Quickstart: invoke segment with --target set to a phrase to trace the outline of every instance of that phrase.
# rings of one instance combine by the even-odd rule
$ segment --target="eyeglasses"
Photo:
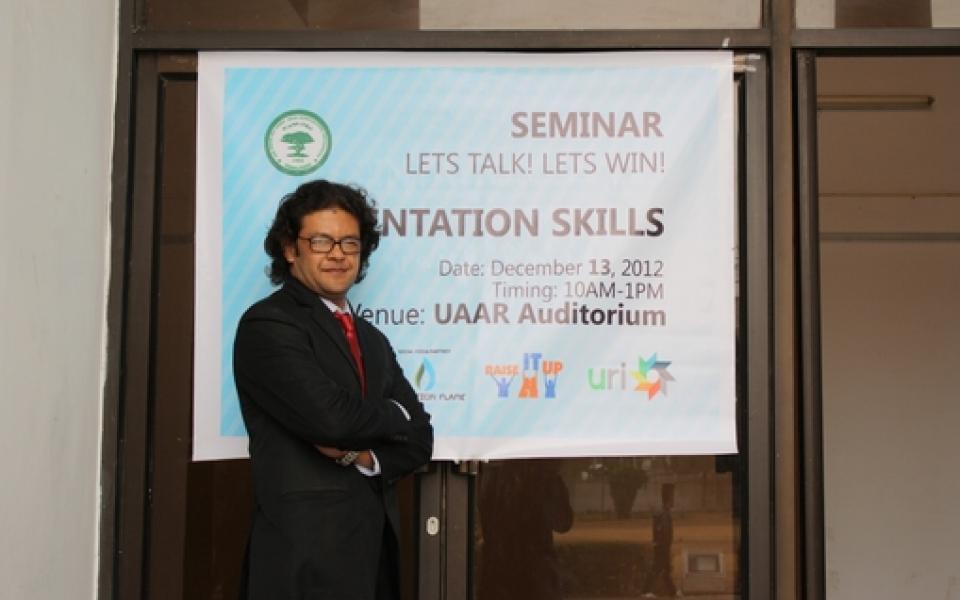
[[[298,236],[298,238],[307,241],[312,252],[318,254],[325,254],[331,252],[335,246],[339,245],[343,254],[348,255],[354,255],[360,253],[362,249],[362,242],[359,238],[353,237],[345,237],[338,240],[322,235],[307,237]]]

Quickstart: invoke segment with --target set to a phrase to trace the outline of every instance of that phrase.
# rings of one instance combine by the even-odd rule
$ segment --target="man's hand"
[[[327,447],[316,445],[315,448],[325,456],[333,460],[339,459],[346,455],[347,451],[332,447]]]
[[[373,469],[375,465],[372,453],[368,450],[365,450],[360,452],[360,453],[354,463],[368,469]]]

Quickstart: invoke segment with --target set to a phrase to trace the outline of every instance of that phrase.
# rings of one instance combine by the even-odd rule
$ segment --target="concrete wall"
[[[828,600],[960,599],[960,477],[957,432],[960,421],[960,194],[957,142],[960,137],[960,57],[823,59],[818,64],[820,94],[931,94],[936,99],[931,110],[820,112],[821,248],[826,558]]]
[[[3,0],[0,4],[0,248],[0,315],[0,396],[4,413],[0,423],[0,533],[0,596],[22,600],[95,598],[96,591],[102,386],[104,367],[106,259],[109,241],[108,218],[117,36],[116,0],[62,1]]]

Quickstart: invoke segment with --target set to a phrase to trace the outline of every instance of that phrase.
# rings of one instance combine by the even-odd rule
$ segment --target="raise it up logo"
[[[497,398],[508,398],[511,394],[511,389],[516,379],[520,375],[520,383],[517,397],[523,399],[550,398],[556,398],[558,377],[563,367],[563,362],[558,360],[546,360],[541,353],[523,353],[522,363],[488,364],[484,366],[484,374],[490,377],[497,385]]]
[[[602,391],[631,389],[646,394],[649,401],[659,394],[667,395],[667,383],[675,380],[668,368],[672,362],[659,360],[656,353],[648,359],[638,356],[635,369],[627,367],[626,363],[622,363],[617,367],[607,367],[589,368],[587,372],[588,385],[592,390]]]

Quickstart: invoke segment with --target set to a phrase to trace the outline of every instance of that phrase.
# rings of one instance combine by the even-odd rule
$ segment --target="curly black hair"
[[[271,259],[271,263],[267,270],[268,277],[274,285],[281,285],[290,273],[290,266],[284,255],[284,247],[289,244],[295,244],[300,232],[303,218],[316,211],[331,208],[339,208],[353,215],[359,223],[362,248],[360,255],[360,266],[356,282],[361,281],[365,276],[370,256],[377,247],[380,239],[375,203],[362,188],[320,179],[303,183],[293,192],[286,195],[282,198],[276,215],[264,241],[264,249]]]

